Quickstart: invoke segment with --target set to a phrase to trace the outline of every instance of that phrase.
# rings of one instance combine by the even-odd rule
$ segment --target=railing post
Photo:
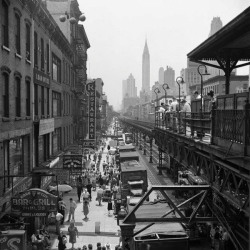
[[[150,156],[149,163],[153,163],[152,149],[152,144],[153,140],[154,139],[150,138]]]
[[[143,155],[146,155],[146,139],[147,135],[145,133],[144,138],[144,142],[143,151]]]
[[[159,164],[158,169],[159,170],[158,174],[161,175],[162,175],[162,151],[160,147],[158,149],[158,160]]]
[[[210,126],[211,128],[211,139],[210,143],[213,144],[214,144],[215,130],[215,123],[216,109],[215,104],[214,102],[212,107],[211,114],[211,122],[210,120],[211,124]]]
[[[245,116],[244,124],[243,137],[243,155],[246,156],[247,156],[247,150],[250,143],[249,142],[249,133],[250,117],[249,115],[250,111],[250,106],[249,101],[247,98],[246,103],[244,108]]]
[[[142,139],[141,134],[143,133],[139,132],[139,150],[142,150],[142,144],[141,146],[142,143]]]

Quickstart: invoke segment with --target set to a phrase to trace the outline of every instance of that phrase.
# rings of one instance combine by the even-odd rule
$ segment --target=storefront
[[[46,223],[46,220],[50,212],[56,212],[57,210],[58,197],[51,194],[44,190],[37,188],[32,188],[11,198],[11,208],[12,212],[19,213],[21,217],[27,218],[29,224],[27,228],[28,237],[30,237],[33,232],[42,225]]]

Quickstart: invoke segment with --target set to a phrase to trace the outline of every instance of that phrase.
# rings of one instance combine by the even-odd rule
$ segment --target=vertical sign
[[[89,120],[88,124],[89,130],[89,139],[91,140],[95,140],[96,138],[96,90],[95,81],[94,81],[92,82],[91,82],[86,85],[86,89],[88,93],[89,97]]]

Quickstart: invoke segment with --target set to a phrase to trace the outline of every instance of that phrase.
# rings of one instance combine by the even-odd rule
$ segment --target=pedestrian
[[[82,180],[82,178],[79,174],[79,177],[77,179],[77,189],[78,201],[80,202],[81,195],[83,187]]]
[[[87,250],[87,246],[85,245],[83,245],[82,250]]]
[[[82,194],[83,202],[86,200],[89,200],[89,196],[90,196],[86,189],[84,189]]]
[[[63,231],[60,231],[60,233],[58,237],[58,242],[59,240],[58,245],[58,250],[65,250],[67,248],[66,245],[67,241],[67,237],[64,233],[63,235]]]
[[[219,250],[220,249],[220,245],[221,235],[219,229],[219,227],[217,227],[215,228],[214,241],[214,250]]]
[[[99,186],[102,187],[104,183],[104,181],[101,174],[100,175],[98,181],[99,182]]]
[[[109,250],[111,250],[111,247],[109,243],[106,244],[106,249]]]
[[[88,219],[87,215],[89,214],[89,200],[88,199],[84,199],[83,202],[83,210],[85,218],[83,219],[87,220]]]
[[[78,231],[77,227],[75,227],[73,220],[72,222],[71,220],[70,225],[68,228],[69,237],[69,241],[72,245],[72,249],[74,249],[74,245],[76,242],[76,237],[78,237]]]
[[[76,202],[71,198],[68,200],[70,200],[69,209],[68,222],[70,222],[72,216],[73,221],[75,218],[75,210],[77,206]]]
[[[110,216],[110,212],[113,208],[113,206],[111,198],[109,198],[107,207],[108,211],[108,215]]]
[[[102,196],[103,198],[103,192],[104,192],[101,186],[100,186],[97,191],[97,196],[96,200],[99,202],[99,206],[101,206]]]
[[[90,180],[90,178],[88,178],[88,183],[86,187],[87,189],[88,194],[89,192],[89,199],[91,202],[92,198],[91,192],[92,190],[92,184]]]
[[[62,200],[62,197],[61,199],[58,203],[58,212],[62,214],[63,216],[61,220],[61,225],[65,224],[64,223],[65,216],[66,206],[65,202]]]
[[[93,250],[93,245],[92,244],[88,244],[88,250]]]
[[[56,232],[59,236],[60,234],[60,229],[61,221],[63,217],[63,215],[61,213],[57,212],[56,215]]]

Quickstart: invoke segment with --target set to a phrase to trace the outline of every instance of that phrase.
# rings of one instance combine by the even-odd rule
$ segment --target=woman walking
[[[69,238],[69,242],[72,243],[72,247],[71,249],[73,250],[74,249],[74,245],[76,242],[76,237],[78,237],[78,231],[77,226],[76,228],[73,221],[71,221],[70,224],[69,228],[68,226]]]
[[[66,235],[64,235],[62,231],[60,231],[60,235],[58,237],[58,242],[59,240],[58,245],[58,250],[64,250],[68,247],[66,247],[67,239]]]
[[[87,216],[89,212],[89,201],[90,200],[86,199],[84,200],[83,201],[83,210],[85,218],[83,219],[87,220],[89,218]]]

